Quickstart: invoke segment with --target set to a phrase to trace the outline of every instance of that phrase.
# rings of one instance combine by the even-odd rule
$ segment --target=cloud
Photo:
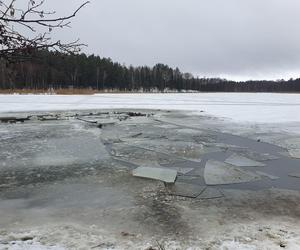
[[[57,36],[67,39],[74,39],[78,37],[89,45],[85,52],[98,54],[102,56],[109,57],[122,63],[137,65],[152,65],[158,62],[166,63],[172,66],[177,66],[184,71],[188,71],[201,76],[226,76],[230,78],[272,78],[296,76],[300,71],[300,16],[297,12],[300,8],[300,1],[296,0],[211,0],[207,1],[201,0],[93,0],[91,4],[82,11],[73,22],[73,29],[58,33]],[[60,6],[61,1],[55,0],[48,0],[48,5],[53,8],[59,8],[60,13],[65,13],[80,4],[81,0],[64,0],[64,6]]]

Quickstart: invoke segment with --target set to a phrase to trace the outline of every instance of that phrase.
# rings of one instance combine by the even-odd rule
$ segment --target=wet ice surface
[[[276,215],[283,214],[299,219],[298,196],[277,196],[281,189],[299,191],[300,180],[295,173],[300,173],[300,160],[289,156],[288,150],[297,149],[299,145],[297,140],[286,134],[270,135],[277,145],[264,142],[262,134],[253,133],[249,137],[247,131],[237,135],[221,130],[216,119],[202,116],[191,116],[183,112],[149,111],[140,110],[133,114],[120,110],[102,112],[96,111],[65,112],[56,113],[48,119],[40,119],[36,117],[46,113],[33,113],[32,120],[17,124],[0,123],[0,249],[14,242],[18,242],[10,249],[31,245],[33,249],[41,243],[47,249],[80,249],[98,248],[103,249],[146,249],[147,243],[157,248],[157,240],[164,239],[172,250],[172,240],[183,242],[178,248],[184,248],[193,242],[194,238],[204,237],[206,231],[201,226],[209,225],[213,227],[222,225],[215,222],[225,220],[232,221],[231,216],[219,211],[227,211],[237,204],[235,211],[239,218],[245,215],[237,208],[244,206],[248,208],[260,206]],[[155,180],[148,180],[132,176],[132,171],[139,167],[152,167],[170,169],[178,172],[174,186]],[[9,234],[14,231],[23,230],[30,233],[34,229],[38,229],[32,233],[33,241],[22,241],[21,237],[10,238]],[[235,195],[253,191],[250,196],[253,200],[244,200]],[[217,212],[211,217],[205,209]],[[199,230],[203,235],[195,235]],[[199,216],[198,223],[193,219]],[[137,245],[141,241],[145,245]],[[43,223],[49,230],[42,227]],[[277,202],[279,207],[273,207]],[[280,211],[285,206],[285,212]],[[77,237],[79,240],[69,240]]]

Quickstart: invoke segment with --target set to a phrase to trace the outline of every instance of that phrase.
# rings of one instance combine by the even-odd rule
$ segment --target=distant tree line
[[[282,80],[274,81],[254,81],[238,82],[217,78],[198,78],[194,77],[189,73],[183,73],[177,68],[172,68],[167,65],[161,64],[157,64],[153,67],[143,66],[138,67],[128,66],[115,62],[108,58],[101,58],[98,56],[81,54],[77,55],[68,55],[58,52],[51,52],[47,50],[35,52],[33,59],[10,64],[2,58],[0,61],[0,89],[29,89],[70,88],[89,88],[101,90],[108,89],[116,89],[122,91],[134,91],[138,90],[149,91],[156,89],[162,91],[169,89],[181,91],[186,90],[218,92],[300,92],[300,79],[291,79],[287,81]]]

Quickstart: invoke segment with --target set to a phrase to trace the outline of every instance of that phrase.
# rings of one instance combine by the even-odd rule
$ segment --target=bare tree
[[[18,3],[23,1],[13,0],[0,0],[0,59],[3,59],[7,61],[13,61],[25,59],[32,56],[35,51],[41,49],[51,49],[65,53],[78,53],[84,44],[80,44],[78,40],[66,43],[64,43],[59,40],[52,41],[51,34],[54,29],[61,28],[70,27],[70,20],[75,17],[79,11],[89,3],[89,1],[85,2],[77,8],[74,12],[67,16],[57,16],[56,11],[47,11],[43,9],[45,0],[27,0],[26,7],[20,7]]]

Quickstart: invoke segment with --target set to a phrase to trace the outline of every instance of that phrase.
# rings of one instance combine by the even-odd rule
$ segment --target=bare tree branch
[[[40,3],[32,7],[25,12],[24,13],[21,18],[17,19],[10,18],[6,18],[4,17],[0,18],[0,21],[10,22],[33,23],[46,22],[50,23],[53,22],[57,22],[67,20],[72,18],[75,17],[78,12],[85,6],[91,2],[89,1],[88,1],[84,3],[73,12],[73,14],[65,17],[62,17],[50,19],[25,19],[26,15],[29,13],[36,13],[40,14],[45,13],[41,11],[34,11],[34,9],[40,7],[44,2],[45,1],[41,1]],[[53,13],[46,13],[49,14],[55,14]]]
[[[52,41],[51,36],[52,31],[57,28],[61,28],[70,27],[71,19],[75,17],[81,9],[91,2],[87,1],[82,4],[70,15],[61,17],[62,16],[55,17],[56,13],[55,11],[47,11],[42,8],[46,0],[37,1],[33,0],[28,0],[27,8],[18,8],[16,5],[19,0],[12,0],[6,4],[4,0],[0,0],[0,58],[3,58],[7,60],[13,61],[17,58],[31,57],[35,50],[46,49],[50,49],[66,53],[78,53],[84,45],[77,40],[72,42],[64,43],[59,40],[57,41]],[[25,27],[31,34],[24,33],[24,29],[20,27]],[[40,32],[37,34],[37,30]]]

